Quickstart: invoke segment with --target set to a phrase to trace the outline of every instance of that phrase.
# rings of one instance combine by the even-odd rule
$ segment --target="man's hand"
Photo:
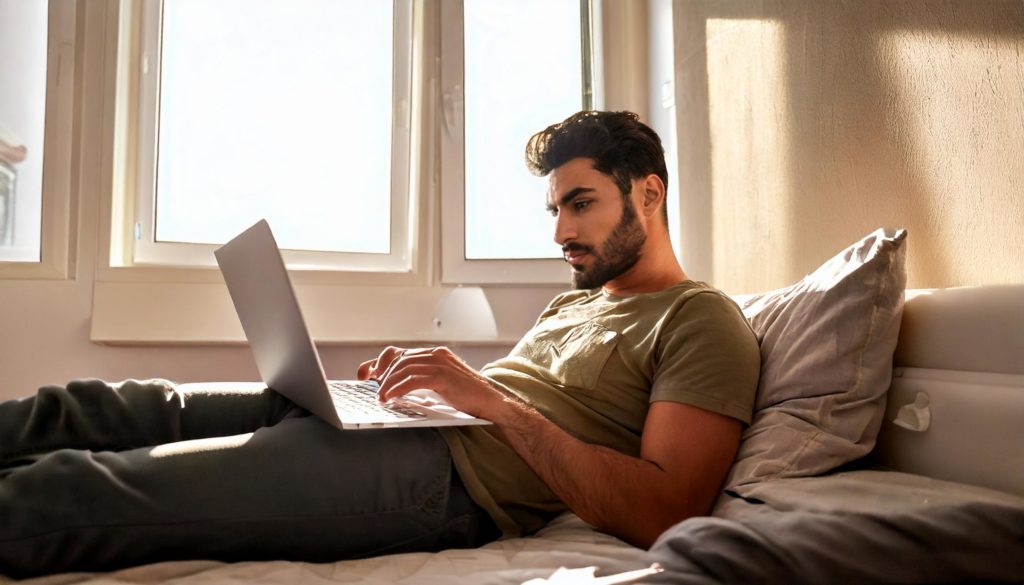
[[[357,376],[359,380],[374,379],[380,383],[379,398],[384,402],[399,398],[417,389],[428,389],[434,391],[453,407],[466,413],[487,420],[492,420],[511,398],[472,368],[446,347],[407,349],[388,347],[375,359],[362,363],[358,369]]]

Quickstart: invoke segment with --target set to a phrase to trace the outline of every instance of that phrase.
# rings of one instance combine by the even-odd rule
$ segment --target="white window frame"
[[[467,259],[465,251],[465,123],[464,90],[464,13],[462,0],[442,0],[441,9],[442,36],[441,49],[442,126],[441,133],[442,277],[442,282],[448,284],[564,284],[568,282],[569,272],[563,259]],[[600,2],[589,0],[581,0],[585,18],[590,20],[589,31],[584,31],[582,38],[583,44],[589,44],[591,61],[582,63],[582,67],[589,67],[591,75],[589,91],[593,109],[600,109],[603,102],[600,39]]]
[[[71,210],[74,199],[72,192],[72,151],[74,143],[74,117],[76,74],[76,28],[78,4],[75,0],[48,0],[48,24],[46,89],[40,246],[40,261],[0,261],[0,279],[66,279],[73,274],[73,258],[69,251],[74,233]]]
[[[455,123],[450,97],[446,103],[442,76],[442,47],[450,44],[448,22],[442,21],[444,2],[457,2],[461,15],[461,0],[413,0],[413,51],[408,212],[412,271],[399,273],[289,269],[305,315],[317,343],[342,344],[442,342],[509,345],[528,329],[552,296],[568,287],[568,271],[560,259],[547,262],[556,268],[544,282],[538,282],[531,266],[507,268],[494,279],[465,278],[466,282],[486,282],[485,293],[493,308],[499,334],[491,340],[467,339],[457,332],[448,334],[435,328],[437,303],[451,292],[455,281],[442,279],[442,229],[453,226],[461,236],[463,219],[442,221],[442,192],[451,173],[441,149],[455,128],[461,137],[461,118]],[[94,281],[90,337],[95,343],[123,345],[170,344],[236,344],[245,342],[221,276],[215,268],[162,266],[134,264],[130,257],[134,223],[138,122],[137,103],[142,0],[97,0],[78,9],[90,18],[85,34],[95,61],[90,80],[102,71],[105,81],[92,84],[82,109],[104,111],[103,121],[89,127],[100,162],[87,170],[95,180],[95,203],[99,210],[97,239],[100,251]],[[642,103],[606,96],[602,79],[619,79],[616,54],[609,54],[607,64],[602,58],[602,42],[609,33],[601,23],[601,0],[593,1],[594,60],[593,65],[594,107],[640,111]],[[527,278],[508,277],[514,271]],[[457,39],[461,46],[461,19]],[[614,19],[606,27],[618,27]]]
[[[130,205],[122,205],[125,215],[121,218],[119,240],[123,249],[111,259],[123,266],[215,267],[214,245],[155,241],[155,225],[156,169],[161,41],[163,0],[128,0],[121,6],[128,9],[125,19],[137,19],[134,24],[139,27],[138,50],[128,54],[138,79],[135,118],[135,173],[128,188],[134,195]],[[384,254],[283,250],[282,254],[289,268],[315,271],[389,273],[410,273],[413,269],[413,236],[410,219],[410,185],[412,135],[413,0],[394,0],[394,44],[391,183],[390,204],[390,253]]]

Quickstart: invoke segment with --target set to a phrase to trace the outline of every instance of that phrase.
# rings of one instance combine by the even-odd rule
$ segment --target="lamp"
[[[492,340],[497,338],[497,328],[492,309],[482,288],[475,286],[457,286],[444,295],[434,312],[433,331],[435,338],[439,341],[467,341]]]

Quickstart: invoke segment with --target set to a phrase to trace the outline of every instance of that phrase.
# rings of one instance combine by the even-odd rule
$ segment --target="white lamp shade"
[[[495,339],[497,335],[497,327],[491,307],[481,287],[469,286],[454,288],[444,296],[435,311],[433,329],[435,336],[439,341],[454,340],[482,340]]]

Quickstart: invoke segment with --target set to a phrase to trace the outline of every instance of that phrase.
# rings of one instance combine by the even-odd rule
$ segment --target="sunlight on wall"
[[[685,177],[682,199],[687,270],[734,295],[785,286],[803,277],[846,246],[880,227],[908,230],[908,287],[947,287],[1020,282],[1024,279],[1024,84],[1024,5],[1003,0],[983,3],[884,1],[873,3],[828,3],[806,0],[766,3],[755,0],[692,0],[674,19],[686,37],[676,45],[677,75],[685,84],[679,89],[681,164]]]
[[[933,242],[947,242],[953,245],[914,247],[913,265],[922,272],[932,267],[956,267],[954,281],[929,285],[1016,282],[1020,276],[1012,271],[994,271],[988,263],[974,261],[1001,253],[1015,236],[1018,244],[1024,220],[1024,159],[1021,151],[1024,128],[1024,72],[1019,55],[1021,39],[965,36],[952,38],[946,33],[929,31],[898,31],[878,38],[880,67],[887,71],[896,98],[886,113],[894,120],[887,126],[900,126],[903,130],[892,135],[930,200],[916,202],[919,230],[925,229]],[[1024,259],[1018,258],[1018,266],[1024,265]]]
[[[787,94],[783,28],[779,22],[766,19],[708,19],[706,26],[709,118],[711,142],[712,268],[715,282],[745,282],[750,290],[757,290],[774,281],[789,267],[785,259],[792,257],[784,234],[791,228],[789,160],[791,142]],[[773,258],[772,262],[750,262],[763,257]],[[758,267],[761,273],[750,273],[750,266]]]

